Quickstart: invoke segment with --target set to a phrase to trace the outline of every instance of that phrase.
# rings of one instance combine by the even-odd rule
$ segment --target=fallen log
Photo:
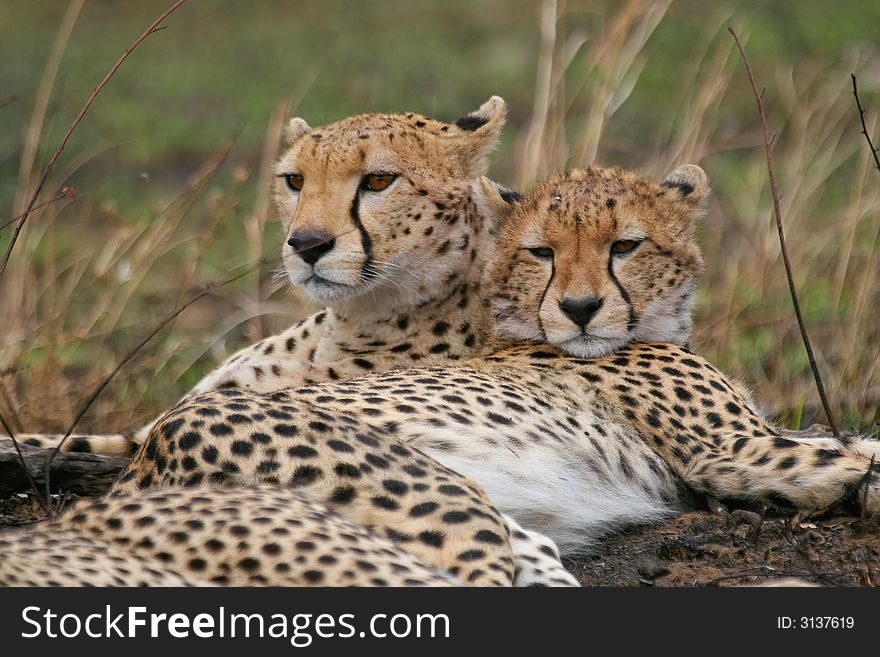
[[[49,475],[52,493],[66,492],[83,496],[104,495],[128,463],[129,459],[85,453],[65,452],[56,455],[51,464]],[[31,487],[27,474],[11,440],[0,441],[0,497],[30,491]],[[45,483],[45,465],[53,450],[19,444],[31,475],[40,487],[41,493]]]

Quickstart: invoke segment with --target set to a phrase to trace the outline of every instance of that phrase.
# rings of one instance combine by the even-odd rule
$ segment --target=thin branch
[[[49,513],[50,499],[48,496],[44,501],[38,486],[31,473],[27,462],[21,450],[20,444],[4,417],[0,413],[0,422],[13,444],[22,468],[29,483],[35,494],[37,500],[44,512]]]
[[[179,315],[191,305],[215,289],[229,284],[251,273],[263,265],[265,261],[261,260],[243,271],[222,281],[209,283],[204,286],[201,291],[182,304],[169,315],[164,318],[148,335],[131,350],[125,356],[107,376],[103,379],[78,412],[59,444],[55,447],[46,462],[44,469],[44,478],[46,499],[50,500],[50,467],[54,458],[61,450],[66,441],[70,437],[79,421],[110,382],[121,370],[146,344]],[[48,514],[51,519],[51,505],[49,505]]]
[[[859,113],[862,129],[862,134],[864,135],[869,147],[875,163],[876,168],[880,171],[880,157],[878,157],[878,148],[874,147],[873,143],[869,134],[868,133],[865,118],[865,111],[862,107],[858,93],[857,79],[855,75],[851,73],[853,92]]]
[[[132,44],[120,57],[93,91],[65,134],[60,144],[50,159],[15,229],[0,266],[0,276],[4,273],[14,247],[25,223],[33,209],[39,195],[43,188],[54,165],[67,143],[72,134],[86,114],[97,96],[132,52],[149,36],[158,30],[159,26],[166,18],[180,7],[187,0],[178,0],[174,4],[155,20]]]
[[[737,33],[733,27],[728,28],[735,41],[745,65],[749,80],[756,100],[763,137],[771,192],[773,203],[774,215],[790,293],[801,335],[828,423],[835,437],[840,435],[832,413],[813,352],[801,310],[786,244],[780,209],[779,196],[773,168],[771,142],[762,97],[763,93],[759,92],[749,60]]]
[[[18,96],[14,95],[10,95],[0,100],[0,109],[4,108],[17,100]]]
[[[59,193],[57,196],[34,206],[30,211],[33,212],[65,198],[75,200],[76,194],[72,188],[65,186]],[[26,215],[22,214],[15,218],[8,221],[0,226],[0,232]]]

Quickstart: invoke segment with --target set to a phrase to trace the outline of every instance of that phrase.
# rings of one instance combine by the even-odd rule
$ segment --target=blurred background
[[[226,355],[312,311],[276,278],[282,236],[268,200],[268,173],[287,117],[298,114],[316,125],[366,111],[415,111],[453,121],[496,93],[510,103],[509,123],[493,164],[492,177],[519,188],[560,168],[594,163],[634,167],[658,177],[681,162],[704,166],[716,192],[700,233],[708,268],[699,299],[693,348],[753,387],[761,405],[792,429],[824,420],[792,310],[779,249],[754,98],[727,25],[735,26],[743,38],[766,102],[789,248],[812,342],[837,420],[845,428],[877,429],[880,394],[880,178],[862,134],[849,74],[857,75],[869,133],[880,142],[880,2],[875,0],[727,2],[567,0],[389,1],[190,0],[134,52],[99,96],[57,163],[0,282],[0,410],[15,430],[65,430],[83,401],[134,345],[204,284],[243,270],[263,257],[273,263],[211,292],[183,312],[124,368],[79,425],[78,430],[130,430],[172,403]],[[88,96],[120,54],[172,2],[50,1],[0,3],[0,249],[6,250],[13,228],[6,224],[21,213],[51,154]]]

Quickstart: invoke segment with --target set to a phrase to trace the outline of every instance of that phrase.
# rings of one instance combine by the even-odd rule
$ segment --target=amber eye
[[[622,255],[630,253],[636,249],[644,240],[620,240],[612,243],[611,248],[611,253],[614,255]]]
[[[302,189],[304,180],[302,174],[294,174],[283,174],[283,177],[287,186],[291,191],[296,192],[300,192]]]
[[[529,248],[527,249],[530,253],[536,257],[543,259],[552,259],[554,255],[553,249],[549,247],[537,247],[533,248]]]
[[[363,190],[374,192],[378,192],[383,191],[388,188],[398,175],[390,173],[372,173],[364,176],[360,186]]]

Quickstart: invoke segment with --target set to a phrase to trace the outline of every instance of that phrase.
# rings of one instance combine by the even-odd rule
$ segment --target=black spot
[[[307,445],[297,445],[288,449],[288,453],[291,457],[302,458],[312,458],[318,456],[317,450]]]
[[[505,203],[512,204],[521,201],[523,198],[523,196],[517,192],[512,190],[505,189],[500,192],[500,196]]]
[[[438,491],[443,494],[450,496],[461,496],[466,495],[466,491],[457,485],[446,484],[438,487]]]
[[[397,495],[403,495],[407,493],[409,488],[407,484],[398,480],[390,479],[385,479],[382,483],[384,489],[390,493]]]
[[[482,550],[476,549],[472,549],[463,552],[458,555],[457,558],[462,561],[472,561],[484,558],[487,554]]]
[[[378,468],[383,469],[389,467],[389,462],[385,459],[377,455],[371,454],[367,454],[365,460],[370,464]]]
[[[411,508],[409,515],[413,517],[421,517],[432,513],[438,509],[439,505],[434,502],[425,502],[416,505]]]
[[[253,451],[253,446],[249,442],[240,440],[236,440],[231,444],[230,451],[234,454],[244,456],[250,455]]]
[[[184,434],[180,439],[178,444],[181,449],[185,451],[191,450],[201,442],[201,436],[197,432],[189,431]]]
[[[324,580],[324,573],[320,571],[314,570],[308,570],[303,572],[303,576],[306,581],[312,584],[316,584]]]
[[[426,471],[421,468],[417,466],[411,465],[403,466],[402,470],[411,476],[418,478],[426,476]]]
[[[442,532],[434,531],[423,531],[418,536],[419,540],[426,545],[432,546],[437,548],[442,547],[444,540],[444,536]]]
[[[442,520],[447,523],[452,524],[457,524],[461,523],[466,522],[470,519],[470,515],[468,513],[460,511],[451,511],[446,513],[442,516]]]
[[[616,205],[616,199],[610,197],[606,199],[606,207],[609,209],[613,209]]]
[[[161,430],[163,434],[167,439],[171,439],[174,435],[184,423],[183,419],[177,419],[163,423]],[[196,413],[200,413],[201,409]]]
[[[467,131],[475,131],[488,123],[488,119],[473,115],[468,115],[458,119],[455,123],[456,126],[461,129]]]
[[[306,466],[300,466],[296,469],[290,482],[290,487],[296,487],[311,484],[322,476],[322,472],[319,468],[308,465]]]
[[[676,188],[680,191],[683,196],[687,196],[693,192],[694,188],[692,184],[686,182],[680,181],[664,181],[661,183],[661,187],[668,188]]]
[[[497,534],[491,531],[487,530],[481,530],[476,533],[474,537],[476,541],[498,545],[503,544],[503,538]]]
[[[339,463],[334,467],[334,471],[338,476],[354,478],[355,479],[360,477],[361,473],[357,466],[347,463]]]
[[[343,441],[333,439],[328,441],[327,440],[327,445],[333,450],[337,452],[348,453],[353,453],[354,449],[347,443]]]
[[[399,508],[399,504],[394,500],[386,496],[376,496],[372,498],[372,504],[377,507],[382,508],[389,510],[396,510]]]
[[[298,429],[296,426],[287,424],[277,424],[273,427],[273,431],[277,434],[284,437],[292,437],[298,435]]]
[[[233,433],[232,427],[226,424],[220,423],[216,423],[218,424],[213,424],[208,428],[212,435],[218,436],[222,436],[229,435]]]
[[[355,489],[351,486],[342,486],[336,488],[331,495],[329,499],[331,503],[335,503],[342,504],[347,503],[354,499],[356,495]]]

